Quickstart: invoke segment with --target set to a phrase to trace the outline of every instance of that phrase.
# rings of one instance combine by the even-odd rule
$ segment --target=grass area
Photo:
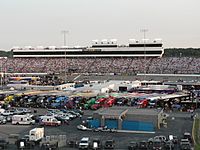
[[[200,145],[195,145],[194,150],[200,150]]]
[[[194,141],[195,147],[194,149],[196,150],[200,150],[200,121],[199,117],[195,119],[193,131],[194,140],[195,142]]]

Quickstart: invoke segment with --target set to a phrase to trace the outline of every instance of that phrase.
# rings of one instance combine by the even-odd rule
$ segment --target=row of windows
[[[162,44],[129,44],[129,47],[162,47]]]
[[[157,43],[155,44],[129,44],[129,47],[162,47],[162,44],[160,43],[161,44]],[[106,48],[119,47],[117,45],[92,45],[93,48]]]
[[[92,45],[93,48],[95,48],[98,47],[96,48],[103,47],[117,47],[117,45]]]

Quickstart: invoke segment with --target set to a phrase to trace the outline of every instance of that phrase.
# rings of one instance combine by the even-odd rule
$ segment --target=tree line
[[[12,57],[12,52],[10,51],[6,51],[0,50],[0,57]]]
[[[165,51],[163,56],[166,57],[200,57],[200,48],[170,48],[163,50]]]

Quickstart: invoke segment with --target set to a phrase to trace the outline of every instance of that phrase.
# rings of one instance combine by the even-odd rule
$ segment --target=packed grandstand
[[[70,73],[96,73],[105,74],[109,73],[114,74],[126,74],[131,75],[140,73],[159,74],[198,74],[200,69],[200,57],[191,57],[191,55],[195,55],[200,52],[196,49],[180,51],[179,49],[173,50],[173,49],[165,51],[162,44],[160,40],[149,41],[149,43],[139,42],[135,40],[130,41],[129,45],[118,45],[115,40],[110,42],[105,40],[97,43],[96,40],[91,47],[71,47],[73,48],[65,47],[38,47],[34,48],[30,47],[20,48],[12,48],[12,58],[6,58],[0,57],[0,64],[2,64],[1,68],[6,72],[15,73],[61,73],[65,72]]]
[[[144,73],[145,63],[146,65],[146,73],[155,73],[172,74],[176,73],[191,74],[195,74],[199,73],[200,67],[200,58],[190,57],[173,57],[151,58],[146,58],[136,57],[124,58],[120,57],[114,58],[109,58],[6,58],[8,59],[2,58],[0,60],[0,65],[1,63],[3,68],[6,72],[25,73],[59,73],[63,72],[66,68],[67,73],[114,73],[119,74],[117,73],[131,74]]]

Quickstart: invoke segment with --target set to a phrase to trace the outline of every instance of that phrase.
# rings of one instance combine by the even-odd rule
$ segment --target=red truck
[[[108,97],[106,101],[106,103],[109,107],[113,106],[116,102],[116,99],[113,97]]]
[[[94,103],[91,107],[91,109],[96,110],[102,107],[103,107],[104,104],[106,100],[106,98],[101,98],[97,100],[96,99],[95,105]]]
[[[139,100],[137,103],[137,104],[139,107],[140,108],[146,108],[148,105],[148,100],[146,99],[142,99],[144,100]]]
[[[96,110],[102,107],[110,107],[114,105],[116,101],[117,100],[113,97],[110,97],[106,98],[101,98],[96,101],[95,104],[94,103],[91,107],[91,109]]]

